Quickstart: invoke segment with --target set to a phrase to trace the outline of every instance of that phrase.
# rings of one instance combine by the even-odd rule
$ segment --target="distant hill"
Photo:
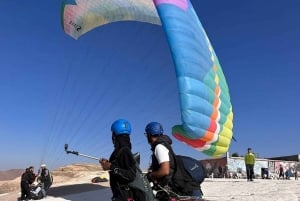
[[[9,169],[11,170],[1,171],[0,172],[0,181],[12,180],[18,177],[22,177],[21,176],[24,171],[24,169]]]
[[[90,184],[92,183],[92,179],[96,177],[109,178],[107,171],[102,171],[101,165],[97,164],[73,164],[61,167],[51,171],[52,177],[53,175],[54,181],[52,187],[61,185],[66,184],[82,182]],[[12,169],[5,171],[0,171],[0,194],[16,191],[20,191],[20,182],[21,176],[24,170],[20,169]],[[0,200],[3,200],[0,195]],[[105,183],[108,185],[108,182]]]
[[[67,166],[58,168],[56,170],[52,170],[53,174],[56,174],[62,171],[68,172],[69,171],[73,172],[80,171],[97,171],[102,170],[101,166],[98,164],[72,164]],[[25,170],[23,169],[9,169],[11,170],[0,171],[0,181],[14,180],[15,178],[20,177]]]

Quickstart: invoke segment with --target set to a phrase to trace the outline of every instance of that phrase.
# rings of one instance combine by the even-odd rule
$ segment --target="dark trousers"
[[[202,190],[201,189],[201,188],[197,190],[193,190],[192,195],[193,197],[197,197],[202,198],[203,194]]]
[[[247,176],[247,180],[252,180],[253,179],[254,171],[254,165],[252,164],[246,164],[246,170]]]
[[[21,200],[30,199],[31,199],[30,191],[30,187],[28,182],[25,181],[21,181]]]

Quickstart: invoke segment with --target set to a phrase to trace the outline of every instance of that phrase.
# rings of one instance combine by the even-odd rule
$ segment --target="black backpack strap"
[[[135,169],[136,165],[136,162],[131,151],[129,147],[121,147],[117,153],[116,153],[114,161],[117,161],[120,156],[124,151],[125,150],[127,149],[131,154],[132,155],[134,164],[131,164],[133,165],[129,167],[134,173],[135,175],[136,167]],[[119,172],[114,172],[114,174],[117,174],[122,177],[126,179],[127,179],[123,173],[122,172],[124,171],[120,170],[119,171],[117,170],[112,170],[114,171],[118,171]]]
[[[169,151],[170,161],[171,169],[174,171],[176,171],[177,165],[176,159],[176,155],[171,145],[167,143],[159,143],[165,146]]]

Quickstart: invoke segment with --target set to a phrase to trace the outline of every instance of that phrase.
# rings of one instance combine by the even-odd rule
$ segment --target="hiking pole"
[[[68,144],[65,144],[64,148],[67,154],[73,154],[79,156],[81,156],[89,158],[96,160],[98,160],[99,162],[100,159],[96,157],[83,154],[82,154],[77,151],[72,151],[68,150]]]

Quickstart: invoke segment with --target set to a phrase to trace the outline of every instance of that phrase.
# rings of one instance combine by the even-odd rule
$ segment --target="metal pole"
[[[67,154],[70,154],[68,153],[73,154],[79,156],[81,156],[96,160],[100,161],[99,160],[101,159],[93,156],[91,156],[84,154],[82,154],[77,151],[72,151],[68,150],[68,144],[65,144],[64,148]]]
[[[99,160],[101,159],[93,156],[91,156],[87,155],[78,153],[79,156],[81,156],[89,158],[96,160],[100,161]]]

